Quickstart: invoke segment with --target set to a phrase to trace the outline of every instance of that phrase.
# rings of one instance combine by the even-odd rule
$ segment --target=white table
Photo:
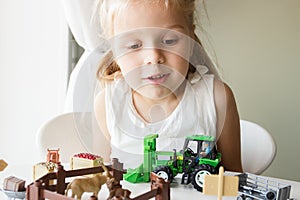
[[[204,195],[193,188],[192,184],[188,185],[180,185],[181,179],[176,177],[171,186],[171,200],[190,200],[194,199],[217,200],[216,196],[212,196]],[[6,177],[11,176],[15,176],[22,179],[26,180],[26,184],[30,184],[32,181],[32,177],[33,167],[27,164],[16,166],[9,166],[2,172],[0,172],[0,188],[2,188],[3,181]],[[131,197],[135,197],[141,194],[150,190],[150,183],[145,183],[133,184],[126,181],[122,181],[123,188],[129,189],[132,192]],[[290,197],[300,200],[300,182],[293,181],[273,178],[272,179],[282,182],[286,183],[292,186],[292,189]],[[107,186],[103,186],[98,196],[100,200],[108,198],[108,191],[106,187]],[[0,191],[0,200],[4,200],[8,198]],[[223,197],[224,200],[235,200],[237,197]],[[88,199],[91,194],[85,193],[82,199]]]
[[[204,195],[196,190],[195,190],[191,184],[187,185],[182,185],[181,183],[181,179],[176,177],[174,182],[172,182],[171,187],[171,200],[192,200],[197,199],[212,200],[216,200],[217,198],[216,196],[212,196]],[[148,191],[150,187],[150,183],[134,184],[123,181],[123,187],[132,191],[132,197],[134,197],[144,192]],[[292,186],[292,189],[290,197],[295,198],[298,200],[300,200],[300,182],[290,181],[279,179],[274,179],[288,184]],[[224,197],[221,199],[228,200],[236,200],[236,197]],[[105,191],[100,191],[100,193],[105,193]]]

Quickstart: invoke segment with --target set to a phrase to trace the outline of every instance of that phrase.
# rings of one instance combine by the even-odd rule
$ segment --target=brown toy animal
[[[71,189],[72,190],[72,194],[71,196],[73,199],[76,195],[77,199],[81,199],[82,196],[84,192],[93,192],[93,196],[97,196],[103,184],[104,184],[107,182],[107,178],[111,176],[107,168],[103,165],[101,165],[107,175],[103,175],[102,173],[96,174],[94,177],[90,178],[77,178],[71,181],[67,186],[65,194],[68,195],[68,191]]]
[[[113,178],[108,178],[106,184],[109,190],[109,198],[108,196],[107,200],[130,200],[131,198],[129,197],[131,193],[132,192],[126,189],[121,188],[121,187],[120,183]]]

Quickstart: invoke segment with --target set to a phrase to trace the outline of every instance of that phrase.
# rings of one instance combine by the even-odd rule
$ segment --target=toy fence
[[[31,200],[42,200],[46,198],[56,200],[68,200],[73,199],[64,195],[66,187],[68,183],[66,183],[66,178],[91,174],[100,173],[104,171],[101,166],[89,168],[73,170],[65,171],[62,165],[58,165],[57,172],[49,173],[35,181],[34,183],[27,186],[26,199]],[[117,180],[120,181],[123,179],[123,174],[125,171],[123,168],[123,163],[119,163],[118,159],[113,159],[112,162],[113,164],[110,166],[106,166],[108,170],[112,172],[112,176]],[[56,185],[50,185],[49,182],[51,180],[56,180]]]
[[[151,172],[150,177],[151,186],[151,190],[150,191],[136,197],[131,200],[146,200],[155,197],[155,200],[170,200],[170,183],[169,181],[165,181],[163,178],[159,177],[155,173]]]
[[[58,165],[57,172],[49,173],[35,181],[35,182],[27,186],[26,195],[26,200],[42,200],[46,199],[53,200],[74,200],[73,198],[65,196],[65,191],[67,184],[65,180],[69,177],[81,176],[91,174],[99,173],[104,171],[101,166],[83,169],[71,170],[65,171],[62,165]],[[151,172],[151,190],[148,192],[131,199],[134,200],[146,200],[155,197],[156,200],[170,200],[170,183],[159,177],[155,174]],[[113,164],[110,166],[106,166],[108,170],[112,172],[112,176],[119,182],[123,179],[123,173],[127,172],[123,168],[123,163],[119,163],[118,159],[113,159]],[[56,185],[50,185],[49,182],[51,180],[56,180]],[[91,195],[90,200],[97,200],[97,197]]]

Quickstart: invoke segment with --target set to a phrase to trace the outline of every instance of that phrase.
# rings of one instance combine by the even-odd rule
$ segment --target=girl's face
[[[128,84],[135,90],[142,95],[153,99],[158,98],[162,98],[174,92],[184,81],[188,71],[189,65],[188,61],[191,54],[192,45],[192,41],[190,37],[192,30],[188,26],[183,14],[181,11],[173,9],[164,9],[164,3],[136,3],[129,5],[127,9],[123,11],[116,17],[114,25],[114,36],[111,41],[114,55],[117,63],[120,67],[123,75]]]

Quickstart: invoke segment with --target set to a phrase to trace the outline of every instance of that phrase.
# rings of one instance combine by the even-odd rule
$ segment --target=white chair
[[[69,112],[92,112],[93,106],[94,94],[97,82],[96,73],[99,66],[99,62],[102,57],[104,53],[105,43],[102,48],[97,48],[91,51],[85,51],[76,65],[70,76],[66,98],[64,112],[68,113]]]
[[[41,126],[41,127],[38,131],[36,140],[38,149],[40,153],[42,158],[46,159],[47,149],[59,149],[60,159],[62,163],[69,163],[71,156],[78,153],[83,152],[91,152],[91,147],[93,146],[92,141],[91,129],[92,125],[91,120],[91,113],[72,112],[59,115],[51,119]],[[79,131],[81,133],[79,136]]]
[[[267,130],[266,130],[257,124],[249,121],[242,120],[240,121],[241,131],[241,149],[242,159],[243,171],[255,174],[260,174],[266,170],[270,165],[275,157],[276,153],[276,144],[274,140]]]

